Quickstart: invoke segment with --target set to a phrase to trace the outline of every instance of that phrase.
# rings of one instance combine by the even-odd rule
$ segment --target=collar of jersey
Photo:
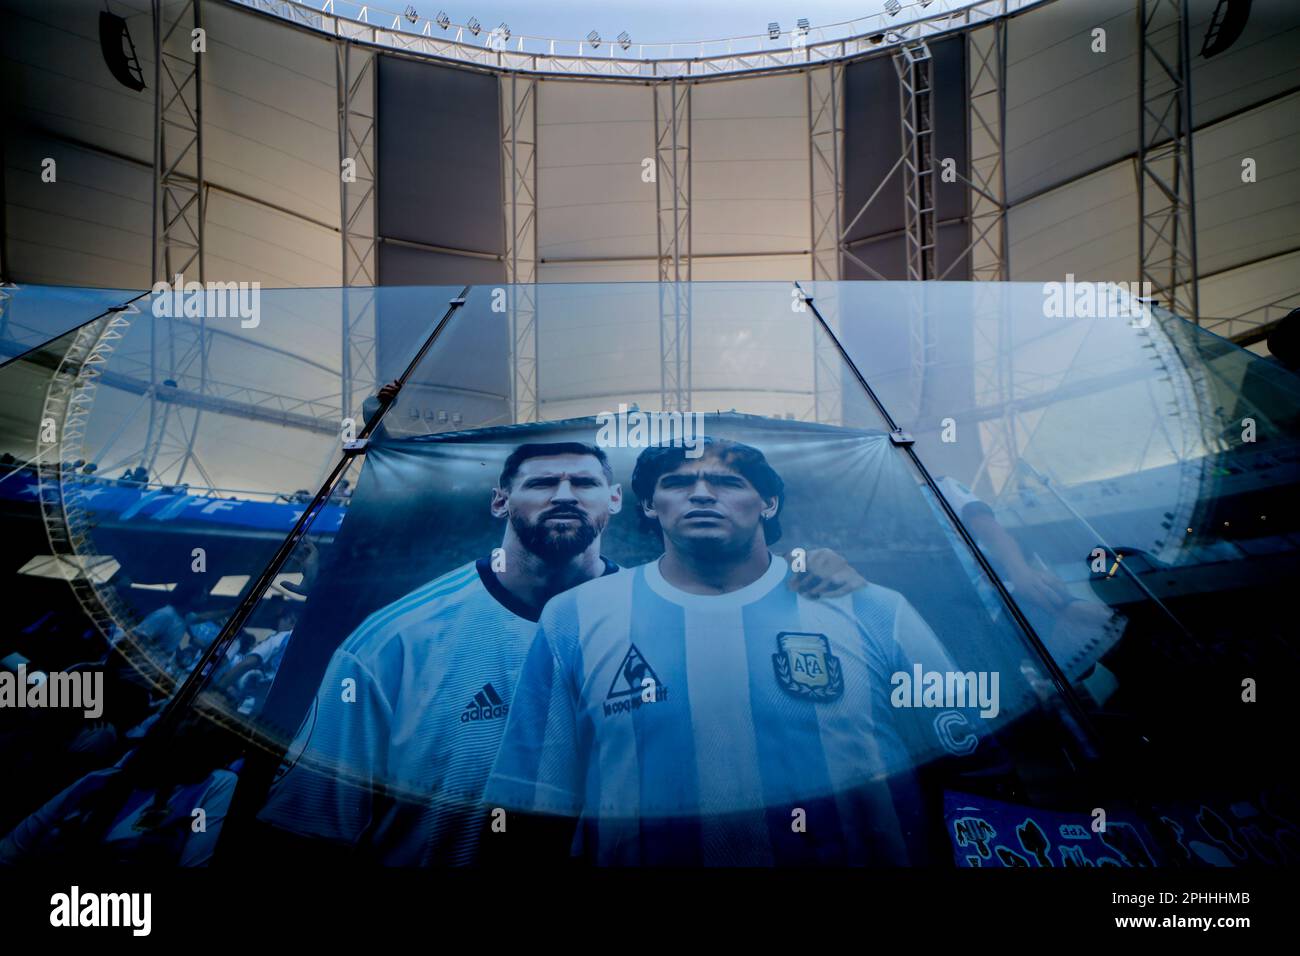
[[[752,603],[767,595],[786,577],[787,565],[784,559],[778,555],[770,554],[770,562],[766,571],[758,579],[735,591],[717,595],[705,595],[686,592],[669,583],[661,574],[658,559],[643,566],[647,584],[659,596],[680,606],[702,610],[713,610],[738,607]]]
[[[475,563],[481,582],[490,595],[505,609],[518,616],[535,623],[539,621],[542,609],[531,606],[516,597],[502,585],[491,567],[490,559],[480,558]],[[609,559],[601,556],[604,566],[602,577],[618,572],[620,569],[618,565]]]

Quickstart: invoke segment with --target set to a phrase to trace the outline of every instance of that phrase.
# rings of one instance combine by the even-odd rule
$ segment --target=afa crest
[[[772,656],[777,683],[794,697],[816,701],[829,701],[839,698],[843,692],[843,680],[840,661],[831,653],[827,637],[823,634],[802,632],[780,632],[777,636],[778,652]]]

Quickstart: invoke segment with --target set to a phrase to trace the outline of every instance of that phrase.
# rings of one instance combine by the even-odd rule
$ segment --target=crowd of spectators
[[[0,802],[0,865],[65,858],[116,863],[202,864],[210,860],[240,765],[241,738],[211,721],[214,712],[242,722],[255,721],[264,704],[319,566],[318,546],[308,539],[285,571],[301,570],[302,583],[279,582],[259,604],[206,680],[198,712],[186,714],[172,734],[150,734],[172,694],[199,664],[239,602],[239,595],[213,594],[219,573],[186,575],[163,591],[157,583],[139,584],[122,566],[100,588],[111,604],[135,615],[104,634],[71,602],[57,602],[57,609],[36,612],[7,640],[0,640],[0,666],[11,671],[102,672],[102,714],[89,721],[80,710],[4,708],[0,713],[0,758],[9,773]],[[204,809],[205,830],[192,830],[192,810]],[[121,481],[130,484],[145,477],[130,469]]]

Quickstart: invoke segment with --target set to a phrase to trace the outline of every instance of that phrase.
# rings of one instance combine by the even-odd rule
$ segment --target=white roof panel
[[[645,86],[541,81],[537,111],[538,165],[537,245],[539,258],[558,259],[594,256],[656,256],[657,250],[655,183],[643,180],[643,161],[654,156],[653,98]]]
[[[203,110],[205,178],[214,183],[293,211],[330,226],[338,227],[340,172],[335,54],[332,42],[223,4],[207,3],[203,6],[209,53],[204,62]]]
[[[1135,177],[1132,162],[1123,162],[1013,207],[1008,213],[1011,280],[1063,281],[1068,272],[1081,281],[1137,281],[1137,202]]]
[[[341,281],[341,240],[338,233],[256,203],[213,190],[208,194],[205,265],[208,277],[219,277],[228,281],[260,282],[265,287],[305,287],[339,285]]]
[[[801,73],[698,85],[692,92],[691,162],[692,166],[692,253],[740,254],[759,252],[798,252],[810,248],[809,145],[806,79]]]
[[[1223,121],[1197,133],[1194,141],[1198,267],[1201,275],[1212,274],[1251,261],[1300,247],[1300,92]],[[1254,159],[1256,182],[1243,182],[1243,159]]]

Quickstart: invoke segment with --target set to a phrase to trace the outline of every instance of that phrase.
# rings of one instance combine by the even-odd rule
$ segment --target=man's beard
[[[523,517],[512,514],[510,518],[511,525],[524,548],[548,563],[562,563],[582,553],[596,540],[600,532],[584,513],[573,511],[553,512],[542,515],[536,524],[530,525]],[[559,516],[572,517],[579,523],[571,529],[559,529],[546,523],[546,519]]]

